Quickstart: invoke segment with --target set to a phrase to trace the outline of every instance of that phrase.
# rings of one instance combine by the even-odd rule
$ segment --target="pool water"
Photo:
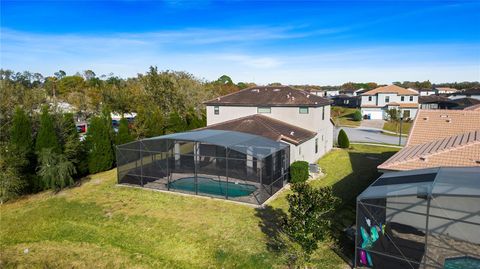
[[[471,257],[457,257],[455,258],[451,258],[445,259],[444,268],[445,269],[480,269],[480,259],[475,258]]]
[[[210,178],[204,177],[197,177],[198,187],[198,192],[200,193],[219,196],[225,196],[228,188],[228,197],[238,197],[247,196],[253,193],[257,189],[254,185],[229,182],[221,181]],[[169,187],[172,189],[187,191],[191,192],[195,192],[195,177],[185,177],[187,178],[182,178],[169,183]]]

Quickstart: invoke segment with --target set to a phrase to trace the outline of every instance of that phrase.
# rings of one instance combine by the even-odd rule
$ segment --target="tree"
[[[218,78],[216,82],[222,84],[233,84],[233,82],[231,78],[230,77],[226,75],[222,75],[222,76]]]
[[[104,110],[100,116],[94,117],[91,120],[87,133],[86,142],[88,150],[88,167],[90,173],[95,173],[107,170],[111,168],[114,162],[113,140],[112,139],[113,134],[112,123],[109,111]]]
[[[290,182],[293,183],[299,183],[304,182],[308,179],[309,175],[309,166],[308,162],[304,161],[294,161],[290,166],[290,176],[291,174]]]
[[[360,111],[358,110],[356,110],[353,115],[353,120],[356,121],[361,121],[362,119],[362,115]]]
[[[61,153],[61,149],[60,145],[58,141],[59,140],[55,130],[54,121],[52,116],[49,112],[48,106],[42,106],[42,113],[40,117],[40,124],[39,129],[36,140],[35,149],[36,152],[39,153],[45,148],[52,148],[52,151],[56,153]]]
[[[134,125],[134,130],[137,137],[152,137],[162,135],[164,134],[165,125],[165,119],[163,115],[158,107],[139,107],[138,113]]]
[[[32,124],[29,117],[22,108],[17,106],[14,113],[13,118],[12,126],[10,134],[10,142],[12,146],[23,154],[27,155],[33,151]]]
[[[389,118],[390,121],[398,121],[400,118],[400,112],[401,114],[400,110],[398,110],[394,108],[387,110]]]
[[[326,187],[318,189],[312,187],[306,183],[298,183],[292,185],[292,189],[293,193],[287,196],[289,207],[288,211],[289,213],[285,220],[283,227],[285,232],[292,241],[299,244],[307,256],[307,260],[310,255],[318,248],[318,242],[325,239],[329,235],[329,231],[331,227],[331,222],[338,200],[333,194],[331,187]]]
[[[166,133],[174,133],[186,131],[188,129],[187,122],[177,113],[175,112],[170,114],[168,122],[166,129]]]
[[[75,165],[77,173],[81,175],[86,174],[88,169],[85,164],[86,160],[84,145],[80,139],[74,119],[73,114],[69,113],[64,113],[62,119],[61,126],[61,130],[63,145],[63,153],[67,159]]]
[[[50,148],[43,148],[39,155],[39,162],[38,173],[42,180],[43,186],[44,188],[57,189],[61,189],[72,184],[73,184],[73,176],[76,172],[74,164],[67,159],[65,155],[56,153]]]
[[[122,118],[119,123],[118,134],[117,132],[116,140],[116,144],[119,145],[124,144],[130,142],[134,140],[133,136],[131,134],[129,127],[129,123],[127,119],[123,118]]]
[[[350,144],[348,137],[346,133],[343,129],[341,129],[338,135],[338,144],[340,148],[349,148]]]
[[[22,156],[18,156],[15,152],[9,151],[7,146],[3,145],[0,148],[0,204],[21,194],[24,189],[26,182],[19,172],[19,169],[16,168],[22,160]]]

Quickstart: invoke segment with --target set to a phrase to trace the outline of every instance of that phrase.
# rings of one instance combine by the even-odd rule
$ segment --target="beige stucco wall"
[[[333,147],[333,126],[330,120],[330,106],[323,107],[309,107],[309,114],[299,114],[299,107],[271,107],[271,113],[263,113],[261,114],[317,133],[317,136],[297,146],[290,144],[290,158],[291,162],[298,160],[304,160],[313,163],[316,161]],[[207,126],[210,125],[251,115],[257,114],[257,107],[225,106],[219,106],[219,115],[214,115],[214,106],[207,106]],[[315,153],[315,138],[318,138],[318,153]],[[322,115],[325,108],[325,116]],[[299,153],[299,148],[301,148],[301,153]]]

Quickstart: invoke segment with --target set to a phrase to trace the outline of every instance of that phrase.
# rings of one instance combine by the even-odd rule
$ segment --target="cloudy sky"
[[[276,82],[287,84],[340,84],[347,81],[388,83],[406,80],[429,80],[433,82],[480,80],[480,1],[408,1],[401,3],[394,1],[359,2],[355,1],[308,1],[304,2],[274,1],[102,1],[9,1],[1,0],[1,67],[18,71],[27,70],[49,75],[61,69],[70,74],[87,69],[94,70],[98,75],[113,73],[124,78],[144,73],[151,64],[163,69],[188,71],[200,78],[212,80],[226,73],[236,81],[246,81],[261,84]]]

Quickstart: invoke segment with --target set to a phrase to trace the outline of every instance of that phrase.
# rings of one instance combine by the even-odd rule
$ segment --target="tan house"
[[[445,166],[452,167],[475,166],[480,166],[480,111],[470,110],[420,110],[413,125],[405,147],[377,168],[381,171],[386,172],[438,167]]]
[[[403,88],[395,85],[390,85],[388,86],[379,87],[361,94],[361,112],[363,117],[367,119],[388,119],[388,110],[393,109],[400,110],[404,118],[406,119],[415,117],[418,110],[418,98],[419,94],[416,90]]]
[[[207,129],[215,129],[236,131],[264,136],[268,138],[290,144],[290,161],[302,160],[314,163],[333,147],[333,125],[330,119],[330,107],[331,101],[323,97],[312,94],[306,91],[299,90],[286,86],[258,86],[249,88],[205,102],[207,113]]]

